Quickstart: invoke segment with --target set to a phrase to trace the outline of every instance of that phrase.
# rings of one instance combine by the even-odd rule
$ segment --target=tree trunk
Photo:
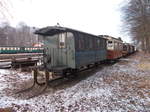
[[[148,53],[150,53],[150,37],[148,37],[148,44],[147,42],[148,46]]]

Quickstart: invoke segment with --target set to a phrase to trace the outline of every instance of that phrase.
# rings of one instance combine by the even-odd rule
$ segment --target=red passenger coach
[[[123,56],[122,54],[123,46],[123,40],[122,42],[121,38],[115,38],[110,36],[104,35],[103,37],[107,39],[107,58],[108,60],[112,60],[117,59]]]

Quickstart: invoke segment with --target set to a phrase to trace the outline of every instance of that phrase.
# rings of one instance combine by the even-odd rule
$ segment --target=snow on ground
[[[150,69],[147,68],[150,64],[149,57],[144,58],[138,54],[133,56],[123,59],[119,62],[111,66],[106,66],[96,73],[85,79],[79,82],[74,85],[63,88],[53,92],[49,91],[37,97],[27,100],[21,98],[21,97],[14,95],[14,92],[17,87],[21,87],[17,84],[20,84],[31,79],[32,78],[30,73],[22,73],[18,71],[12,70],[0,70],[0,108],[10,108],[15,111],[20,112],[24,112],[28,111],[35,112],[53,112],[57,111],[70,112],[78,111],[83,112],[93,112],[97,111],[110,112],[135,111],[142,112],[146,112],[150,111]],[[85,72],[85,75],[89,73]],[[145,67],[145,63],[147,63],[146,65]]]

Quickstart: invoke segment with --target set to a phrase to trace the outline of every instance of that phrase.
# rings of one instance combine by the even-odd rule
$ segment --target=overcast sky
[[[110,35],[116,37],[125,37],[122,39],[128,42],[130,41],[130,39],[124,36],[121,32],[121,13],[120,8],[121,2],[122,4],[124,0],[10,0],[11,2],[11,12],[13,17],[10,21],[11,25],[15,26],[17,24],[21,21],[25,22],[28,25],[38,27],[42,27],[55,25],[58,23],[62,26],[68,27],[97,35]]]

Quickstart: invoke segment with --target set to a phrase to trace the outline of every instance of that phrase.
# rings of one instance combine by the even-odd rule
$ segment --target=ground
[[[24,94],[15,94],[15,92],[22,88],[29,87],[32,81],[31,73],[23,72],[18,71],[20,70],[15,70],[1,69],[0,72],[0,112],[53,112],[57,111],[66,112],[72,112],[76,111],[83,112],[93,112],[97,111],[108,112],[122,112],[126,111],[131,112],[150,112],[150,59],[149,55],[144,55],[140,53],[137,53],[133,55],[126,58],[123,58],[118,62],[114,64],[102,66],[99,67],[80,74],[85,76],[81,78],[79,75],[79,79],[77,78],[71,81],[65,81],[64,85],[63,83],[48,88],[48,90],[42,94],[36,97],[30,99],[26,99],[29,93]]]

